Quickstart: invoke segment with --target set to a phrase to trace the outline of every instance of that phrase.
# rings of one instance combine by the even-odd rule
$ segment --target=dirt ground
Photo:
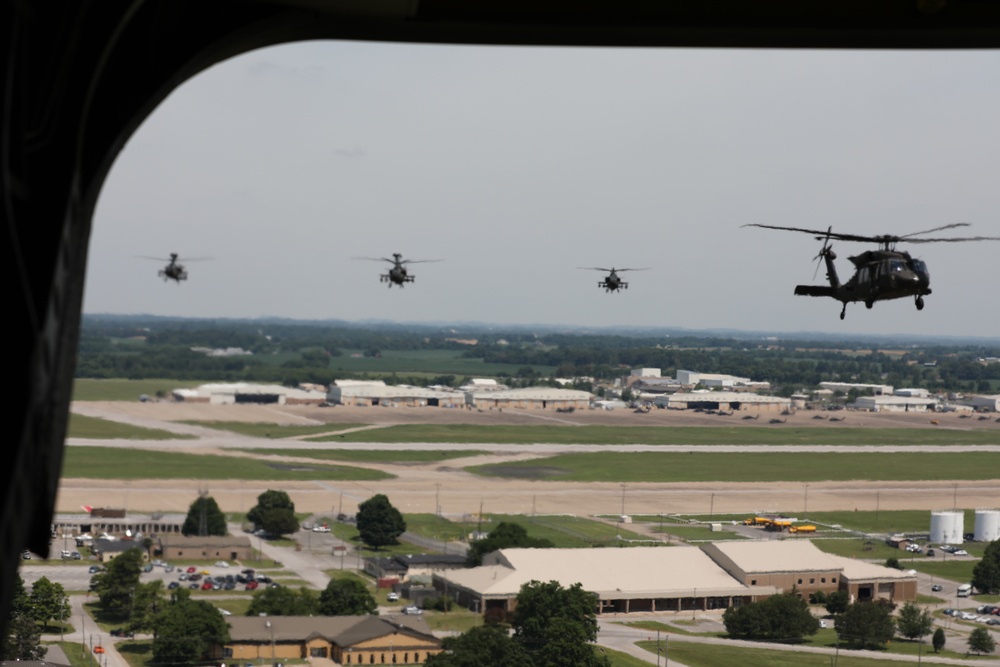
[[[1000,508],[1000,470],[992,481],[885,482],[691,483],[575,483],[483,478],[463,471],[463,467],[488,461],[524,459],[564,451],[581,451],[581,446],[501,446],[488,456],[424,464],[365,464],[396,475],[394,479],[375,482],[310,481],[306,482],[249,482],[241,480],[133,480],[126,483],[76,479],[62,479],[56,511],[74,513],[83,505],[121,507],[140,512],[185,512],[200,490],[206,488],[224,511],[244,512],[254,505],[258,494],[271,487],[289,492],[298,510],[323,515],[355,511],[356,505],[375,493],[385,493],[402,512],[440,512],[455,518],[479,512],[500,513],[593,515],[626,513],[631,514],[683,513],[718,514],[773,510],[795,513],[834,510]],[[268,457],[267,447],[297,447],[295,440],[265,440],[172,423],[180,420],[261,422],[295,424],[329,423],[333,432],[342,424],[377,424],[432,423],[698,426],[738,425],[773,429],[790,426],[822,428],[862,427],[874,429],[892,427],[980,430],[996,433],[996,448],[1000,451],[1000,422],[950,414],[881,414],[850,412],[821,413],[845,419],[837,422],[812,418],[818,413],[804,411],[785,417],[787,424],[771,425],[767,421],[780,415],[763,412],[757,420],[682,411],[657,410],[641,415],[628,410],[578,410],[572,414],[523,410],[486,411],[434,408],[263,406],[216,406],[182,403],[92,402],[73,404],[73,411],[144,426],[199,434],[199,440],[114,442],[118,446]],[[434,445],[430,449],[490,449],[481,445]],[[235,447],[259,449],[259,455],[231,452]],[[113,444],[107,441],[70,441],[68,445]],[[346,448],[381,446],[344,443]]]

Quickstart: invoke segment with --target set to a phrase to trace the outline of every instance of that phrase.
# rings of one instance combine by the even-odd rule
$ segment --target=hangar
[[[854,403],[855,408],[874,412],[922,412],[933,411],[938,402],[937,399],[895,395],[884,395],[880,396],[859,396]]]
[[[807,598],[811,593],[847,590],[854,600],[886,599],[895,603],[917,599],[917,577],[898,570],[825,553],[808,540],[733,540],[694,546],[658,547],[634,547],[619,549],[503,549],[486,555],[480,567],[436,572],[433,579],[434,588],[469,609],[485,613],[493,610],[512,612],[521,586],[531,581],[556,581],[566,588],[577,583],[598,597],[598,614],[720,610],[763,599],[775,594],[794,591]]]
[[[656,402],[669,408],[680,409],[724,410],[745,411],[750,410],[763,411],[775,411],[779,412],[789,408],[791,404],[791,399],[775,396],[771,396],[740,392],[720,391],[698,391],[694,392],[675,393],[671,395],[658,398]]]
[[[327,393],[327,400],[331,403],[350,406],[402,406],[463,407],[465,400],[461,392],[410,386],[406,385],[390,386],[380,381],[343,383],[339,381],[331,385]]]
[[[326,395],[321,391],[300,389],[270,384],[238,383],[210,383],[191,389],[177,389],[172,391],[173,398],[178,401],[206,403],[219,405],[236,404],[266,404],[297,405],[320,404],[326,401]]]
[[[618,549],[536,549],[526,548],[504,549],[486,555],[480,567],[437,572],[433,579],[434,587],[467,608],[484,613],[491,610],[513,611],[521,586],[531,581],[557,581],[566,588],[580,582],[583,589],[598,595],[598,614],[721,609],[746,603],[775,594],[779,590],[769,586],[748,586],[738,581],[715,563],[701,549],[691,546],[670,547],[633,547]]]
[[[466,404],[481,409],[508,408],[531,409],[585,409],[589,407],[594,397],[591,393],[585,391],[546,387],[533,387],[531,388],[502,390],[496,391],[474,391],[466,393]]]
[[[795,590],[805,597],[816,592],[830,593],[839,590],[847,590],[854,600],[886,599],[893,602],[903,602],[917,599],[917,577],[899,570],[823,552],[809,540],[764,540],[760,541],[731,541],[710,543],[702,547],[708,555],[731,575],[744,584],[773,586],[785,592]]]

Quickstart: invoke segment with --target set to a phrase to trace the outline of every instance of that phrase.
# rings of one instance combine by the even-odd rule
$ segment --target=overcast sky
[[[115,162],[97,208],[89,258],[84,312],[212,317],[283,317],[613,326],[640,325],[757,330],[1000,336],[1000,242],[907,246],[930,265],[933,293],[919,314],[911,299],[848,307],[843,323],[835,300],[793,296],[796,283],[824,283],[823,269],[813,279],[820,242],[805,234],[748,228],[743,223],[786,225],[859,234],[905,234],[955,222],[973,223],[958,235],[1000,235],[1000,52],[886,52],[470,47],[310,41],[266,49],[223,62],[182,85],[141,126]],[[444,259],[411,267],[417,282],[389,290],[378,278],[388,265],[352,257],[389,257],[394,251],[414,260]],[[171,253],[210,260],[190,262],[188,282],[164,284],[156,275],[161,263],[138,256],[166,257]],[[596,287],[603,274],[576,267],[649,267],[626,275],[631,288],[611,295]],[[869,246],[835,241],[842,281],[852,275],[847,257]]]

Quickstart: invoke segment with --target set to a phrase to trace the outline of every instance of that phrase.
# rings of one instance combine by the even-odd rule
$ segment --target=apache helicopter
[[[599,288],[604,288],[606,292],[614,292],[619,290],[628,288],[628,282],[624,281],[619,277],[618,273],[628,271],[643,271],[649,269],[643,268],[625,268],[617,269],[613,268],[589,267],[577,267],[583,270],[594,270],[610,273],[603,280],[597,283]]]
[[[159,261],[168,261],[169,263],[162,269],[158,271],[158,276],[164,279],[164,281],[173,280],[178,283],[188,278],[188,273],[184,266],[178,262],[178,253],[170,253],[169,260],[153,257],[145,257],[143,258]],[[183,261],[199,261],[208,258],[194,258],[192,259],[186,259]]]
[[[924,306],[923,296],[931,294],[928,269],[922,260],[913,258],[908,252],[895,249],[898,243],[961,242],[991,240],[1000,240],[1000,237],[987,237],[915,238],[920,235],[970,225],[966,223],[955,223],[901,236],[889,235],[865,236],[832,232],[832,225],[827,231],[759,224],[742,225],[815,234],[817,239],[824,243],[816,258],[825,261],[829,286],[817,285],[798,285],[793,292],[797,295],[831,297],[843,303],[840,319],[845,319],[847,303],[863,301],[868,309],[872,309],[874,302],[914,296],[917,310],[922,310]],[[865,251],[849,258],[855,268],[855,274],[845,283],[840,283],[834,263],[837,256],[829,243],[831,239],[879,244],[879,249]]]
[[[409,274],[406,265],[416,263],[430,263],[444,261],[439,259],[431,260],[403,260],[401,253],[393,253],[393,259],[383,258],[359,257],[354,259],[362,259],[374,261],[384,261],[393,264],[388,273],[380,275],[380,281],[387,283],[390,289],[394,284],[403,287],[408,282],[414,282],[415,277]]]

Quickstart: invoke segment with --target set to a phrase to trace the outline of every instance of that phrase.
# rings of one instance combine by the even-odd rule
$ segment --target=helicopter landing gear
[[[921,295],[915,298],[915,304],[918,311],[919,311],[923,310],[924,306],[924,301]]]
[[[841,313],[840,314],[840,319],[843,320],[845,319],[847,302],[844,302]]]

